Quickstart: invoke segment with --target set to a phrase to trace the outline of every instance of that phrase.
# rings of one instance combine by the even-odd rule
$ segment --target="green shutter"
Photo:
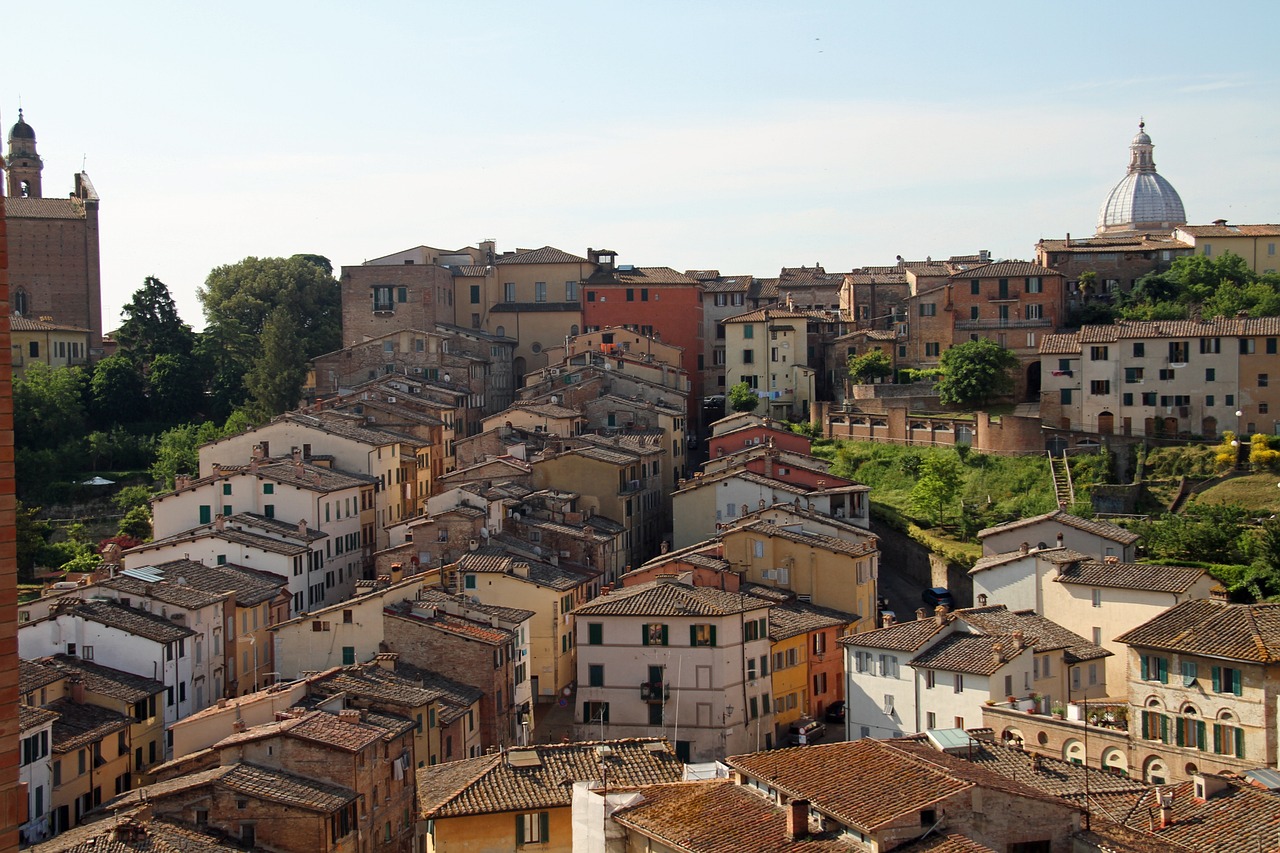
[[[1216,754],[1221,754],[1222,750],[1222,726],[1218,724],[1214,724],[1213,729],[1213,752]]]
[[[1206,751],[1206,724],[1202,721],[1198,720],[1196,723],[1196,746],[1199,751]]]
[[[1149,657],[1144,654],[1141,658],[1141,680],[1150,680],[1150,674]]]
[[[602,631],[603,627],[602,623],[588,623],[588,641],[590,645],[602,645]]]
[[[539,815],[539,819],[541,834],[541,842],[545,844],[549,841],[549,812],[541,812]]]
[[[1141,719],[1142,739],[1150,739],[1150,714],[1146,711],[1141,711]],[[1217,734],[1215,726],[1215,736]]]
[[[698,645],[697,638],[698,625],[690,625],[690,646],[692,647]]]
[[[1214,692],[1221,692],[1222,686],[1222,672],[1221,667],[1215,665],[1212,669],[1212,688]]]
[[[210,505],[201,505],[199,508],[199,516],[200,524],[207,524],[211,523],[212,518]]]
[[[714,624],[710,626],[710,645],[714,647],[718,644],[717,643],[716,627]]]
[[[662,624],[662,646],[669,646],[669,638],[668,627],[666,624]]]
[[[1164,715],[1159,715],[1160,727],[1160,740],[1167,744],[1170,742],[1169,735],[1169,718]]]
[[[642,635],[642,645],[647,646],[649,645],[649,636],[648,625],[641,625]]]
[[[523,845],[525,841],[524,832],[523,819],[522,815],[517,814],[515,817],[516,827],[515,833],[516,835],[516,845]]]
[[[1242,696],[1242,671],[1238,669],[1232,669],[1232,692],[1237,696]]]
[[[1161,684],[1168,684],[1168,660],[1162,657],[1157,659],[1158,669],[1158,678]]]
[[[1184,742],[1184,731],[1185,723],[1183,718],[1179,717],[1176,722],[1175,727],[1175,737],[1176,745],[1181,746],[1187,745]]]
[[[1245,756],[1245,745],[1244,730],[1241,728],[1234,729],[1235,735],[1235,754],[1237,758],[1243,759]]]

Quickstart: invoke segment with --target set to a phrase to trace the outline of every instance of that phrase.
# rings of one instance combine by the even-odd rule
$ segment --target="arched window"
[[[1113,747],[1104,751],[1102,758],[1102,767],[1107,770],[1122,775],[1128,776],[1128,765],[1126,756],[1123,750]]]
[[[1168,777],[1168,770],[1166,765],[1159,756],[1151,756],[1145,762],[1143,766],[1143,779],[1146,784],[1153,785],[1157,785],[1166,784]]]
[[[1073,738],[1069,740],[1064,744],[1063,755],[1064,760],[1077,765],[1083,765],[1085,762],[1085,755],[1083,743],[1079,740]]]
[[[14,291],[11,297],[11,308],[13,313],[24,316],[28,313],[28,299],[26,291],[20,288]]]
[[[575,337],[579,335],[579,326],[576,324],[571,325],[570,334],[571,336]]]
[[[502,325],[498,325],[495,329],[495,335],[501,337],[505,337],[505,327]]]

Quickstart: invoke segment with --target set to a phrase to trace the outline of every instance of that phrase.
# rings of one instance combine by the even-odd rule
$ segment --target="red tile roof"
[[[1190,600],[1177,605],[1139,626],[1119,636],[1118,641],[1129,645],[1264,664],[1280,663],[1280,603],[1238,604],[1214,600]]]

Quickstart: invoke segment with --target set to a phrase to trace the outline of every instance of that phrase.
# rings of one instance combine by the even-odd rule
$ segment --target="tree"
[[[40,508],[26,506],[18,501],[16,508],[17,563],[20,579],[29,583],[34,577],[34,568],[41,552],[48,542],[52,534],[52,527],[48,521],[39,518]]]
[[[57,449],[72,441],[78,441],[86,434],[86,415],[84,402],[86,387],[86,377],[82,368],[52,368],[40,362],[34,362],[27,367],[23,376],[13,380],[13,400],[15,443],[20,448],[43,449]]]
[[[190,327],[182,322],[167,285],[151,275],[144,280],[143,287],[134,292],[130,302],[123,307],[124,321],[116,333],[116,339],[122,351],[133,356],[145,371],[159,355],[189,355],[196,339]]]
[[[148,509],[143,506],[135,506],[128,511],[122,519],[117,532],[117,536],[130,537],[142,541],[150,540],[152,533],[152,519]]]
[[[937,523],[941,523],[947,506],[957,499],[962,482],[961,467],[956,457],[939,453],[931,453],[921,464],[919,479],[909,495],[912,508],[921,518]]]
[[[197,361],[187,353],[158,354],[152,362],[148,380],[152,410],[156,417],[170,423],[184,422],[197,416],[204,406],[204,377]]]
[[[146,419],[148,415],[146,384],[138,364],[126,354],[117,354],[101,360],[94,366],[90,386],[93,414],[96,421],[101,424],[130,424]]]
[[[244,381],[244,375],[253,363],[258,351],[257,340],[234,318],[226,318],[216,325],[212,325],[199,335],[195,351],[196,360],[206,368],[208,395],[206,402],[209,417],[224,419],[245,402],[248,396]]]
[[[176,474],[197,474],[199,469],[199,447],[220,437],[222,433],[216,424],[206,421],[198,424],[193,423],[177,426],[162,433],[157,443],[155,460],[150,470],[151,476],[163,483],[165,489],[173,489]]]
[[[301,395],[301,390],[306,378],[306,361],[297,346],[298,328],[290,312],[282,306],[274,309],[267,319],[261,335],[262,353],[244,379],[258,411],[266,415],[275,415],[296,407]]]
[[[759,406],[759,397],[746,381],[733,385],[729,390],[727,397],[730,408],[736,412],[752,412]]]
[[[262,332],[273,309],[284,308],[298,325],[297,345],[306,359],[341,347],[341,299],[339,282],[332,277],[329,261],[318,256],[295,255],[289,258],[247,258],[236,264],[222,266],[211,271],[204,285],[197,290],[207,321],[207,328],[220,327],[230,322],[241,332],[256,336]]]
[[[1015,354],[986,338],[957,345],[943,352],[939,363],[944,374],[936,385],[940,401],[945,405],[955,405],[967,408],[981,408],[992,398],[1010,393],[1014,386],[1012,371],[1020,365]]]
[[[862,354],[848,357],[848,372],[850,379],[856,383],[867,384],[892,375],[893,367],[891,360],[882,350],[874,349]]]

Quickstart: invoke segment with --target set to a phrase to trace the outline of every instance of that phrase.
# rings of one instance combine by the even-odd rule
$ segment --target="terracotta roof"
[[[697,285],[697,281],[669,267],[636,267],[628,268],[616,267],[612,270],[599,269],[586,281],[591,286],[612,285],[641,286],[659,284]]]
[[[68,698],[63,698],[47,704],[46,709],[60,715],[54,722],[52,737],[53,753],[64,754],[80,749],[117,732],[126,730],[133,722],[131,717],[109,709],[89,704],[79,704]]]
[[[153,582],[122,574],[98,582],[101,587],[143,599],[151,600],[189,610],[197,610],[214,605],[227,598],[230,590],[225,590],[215,593],[209,592],[164,580]]]
[[[1017,646],[1012,637],[1004,635],[987,635],[971,633],[954,633],[942,639],[919,654],[907,664],[912,667],[990,676],[999,670],[1010,660],[1020,655],[1022,650]],[[998,643],[1004,648],[1002,654],[997,656],[995,647]]]
[[[582,418],[582,413],[577,410],[548,402],[528,401],[515,401],[510,408],[529,412],[549,418]],[[502,417],[505,412],[501,412],[489,417]]]
[[[1257,663],[1270,664],[1280,661],[1280,604],[1237,604],[1214,600],[1190,600],[1177,605],[1115,639],[1129,645]]]
[[[288,736],[317,742],[349,752],[357,752],[382,738],[382,732],[376,727],[363,722],[343,720],[336,714],[319,711],[315,711],[308,714],[288,730]]]
[[[1078,334],[1082,344],[1104,344],[1126,339],[1178,338],[1250,336],[1273,335],[1280,334],[1280,317],[1220,317],[1206,320],[1121,321],[1110,325],[1083,325]]]
[[[1004,605],[970,608],[956,611],[956,615],[972,626],[985,633],[995,635],[1010,635],[1015,631],[1021,631],[1026,640],[1034,643],[1036,652],[1062,648],[1067,652],[1066,659],[1068,663],[1100,659],[1113,654],[1109,651],[1032,610],[1011,611]]]
[[[777,601],[768,613],[768,637],[775,642],[809,632],[829,628],[843,629],[859,621],[858,615],[816,605],[793,598],[788,595],[785,599]],[[765,598],[778,591],[755,584],[743,584],[741,588],[746,592]]]
[[[793,542],[849,556],[861,556],[878,551],[878,539],[868,538],[854,543],[842,538],[801,529],[797,530],[787,526],[779,525],[765,520],[761,520],[744,525],[736,526],[725,532],[725,536],[740,531],[747,531],[760,535],[773,536]]]
[[[1153,788],[1144,794],[1122,822],[1129,828],[1150,833],[1152,816],[1159,814],[1158,795],[1171,793],[1173,801],[1170,825],[1154,831],[1154,835],[1166,848],[1192,850],[1204,853],[1211,851],[1252,851],[1260,848],[1275,850],[1274,843],[1280,832],[1280,796],[1228,777],[1208,776],[1209,783],[1224,788],[1201,802],[1194,797],[1194,782],[1190,781]]]
[[[999,278],[1037,276],[1043,277],[1062,275],[1059,271],[1030,262],[1014,260],[992,262],[952,273],[950,278],[957,279]]]
[[[220,833],[198,831],[164,820],[126,814],[109,821],[97,821],[79,826],[62,833],[50,840],[24,849],[36,853],[220,853],[236,843]]]
[[[15,196],[6,198],[5,207],[6,218],[15,219],[85,219],[86,215],[84,202],[78,198],[36,198]]]
[[[518,250],[514,253],[509,255],[504,254],[494,259],[494,265],[521,264],[547,264],[564,263],[581,264],[590,263],[587,259],[571,254],[550,246],[545,246],[538,249],[528,250]]]
[[[24,732],[51,723],[59,718],[58,712],[39,706],[20,704],[19,709],[19,729]]]
[[[724,616],[769,607],[770,601],[750,595],[726,591],[710,587],[694,587],[679,582],[659,580],[622,588],[601,595],[574,610],[574,616]]]
[[[433,615],[428,615],[429,611],[415,611],[411,602],[403,601],[388,606],[383,610],[387,615],[410,620],[417,624],[425,625],[442,632],[493,645],[500,645],[511,641],[514,634],[511,630],[491,626],[487,623],[470,620],[438,611]]]
[[[19,692],[24,694],[33,692],[41,688],[57,682],[65,677],[65,673],[53,666],[38,662],[24,659],[19,659]]]
[[[1080,339],[1078,333],[1070,333],[1058,334],[1043,334],[1038,352],[1042,355],[1079,355],[1081,351]]]
[[[898,623],[894,625],[868,632],[851,635],[840,639],[841,644],[854,647],[874,648],[895,651],[917,651],[947,626],[933,617]]]
[[[1047,520],[1126,545],[1136,543],[1140,537],[1136,534],[1110,523],[1082,518],[1071,514],[1060,508],[1041,515],[1009,522],[984,529],[977,534],[980,539],[996,534],[1031,526]]]
[[[465,593],[452,595],[440,589],[432,587],[424,587],[418,592],[416,600],[422,603],[439,603],[464,601],[467,609],[472,612],[487,614],[512,623],[520,623],[535,616],[537,612],[527,609],[501,606],[479,602],[472,602]]]
[[[905,853],[999,853],[994,849],[967,837],[953,833],[932,835],[922,841],[914,842],[894,848]]]
[[[680,781],[684,767],[664,739],[643,738],[563,744],[540,744],[417,770],[419,818],[430,819],[554,808],[569,808],[572,800],[572,782],[608,778],[610,786],[634,786]]]
[[[1238,225],[1184,225],[1180,226],[1176,229],[1196,237],[1269,237],[1280,236],[1280,225],[1272,224]],[[9,199],[10,204],[15,200]]]
[[[721,323],[748,323],[784,320],[811,320],[827,322],[829,318],[824,312],[788,310],[784,308],[763,308],[720,320]]]
[[[1006,778],[938,751],[925,756],[884,741],[863,739],[855,741],[782,749],[726,758],[726,763],[750,777],[764,781],[790,798],[808,799],[812,807],[862,831],[871,832],[893,823],[904,815],[917,813],[945,798],[976,787],[998,790],[1027,798],[1063,802],[1029,786]]]
[[[352,791],[337,786],[326,784],[275,769],[240,763],[218,779],[219,783],[234,791],[266,800],[315,811],[331,813],[357,798]]]
[[[169,561],[148,568],[161,572],[167,579],[176,583],[211,592],[235,591],[235,605],[250,607],[269,601],[287,586],[288,580],[280,575],[233,564],[209,565],[186,559]]]
[[[1190,245],[1166,235],[1141,234],[1136,236],[1075,238],[1068,240],[1040,240],[1037,247],[1047,252],[1083,254],[1108,253],[1142,253],[1156,251],[1189,251],[1194,248]]]
[[[745,787],[726,779],[651,785],[636,789],[642,798],[636,805],[625,806],[614,813],[613,820],[660,842],[663,848],[698,853],[735,853],[777,851],[795,851],[799,853],[849,853],[853,848],[833,834],[821,834],[793,842],[787,835],[787,810]]]
[[[170,643],[195,635],[196,632],[157,615],[109,601],[83,601],[58,613],[67,613],[159,643]]]
[[[59,331],[88,333],[88,329],[30,318],[15,313],[10,315],[10,331],[54,332]]]
[[[981,571],[1025,559],[1039,559],[1055,564],[1060,564],[1091,560],[1091,556],[1065,547],[1061,548],[1054,547],[1043,549],[1033,549],[1024,554],[1019,551],[1012,551],[988,555],[978,558],[973,567],[969,570],[969,574],[975,574]]]
[[[271,553],[293,556],[309,553],[309,539],[304,539],[289,541],[227,525],[220,531],[211,523],[170,536],[148,542],[126,550],[126,554],[139,554],[176,544],[210,538],[214,538]]]
[[[127,703],[135,703],[165,691],[165,686],[162,682],[67,655],[59,655],[40,661],[68,677],[77,676],[82,679],[86,691],[114,698]]]
[[[1054,580],[1061,583],[1175,593],[1185,593],[1198,581],[1206,576],[1206,572],[1199,568],[1127,563],[1111,563],[1092,560],[1086,560],[1062,566]]]

